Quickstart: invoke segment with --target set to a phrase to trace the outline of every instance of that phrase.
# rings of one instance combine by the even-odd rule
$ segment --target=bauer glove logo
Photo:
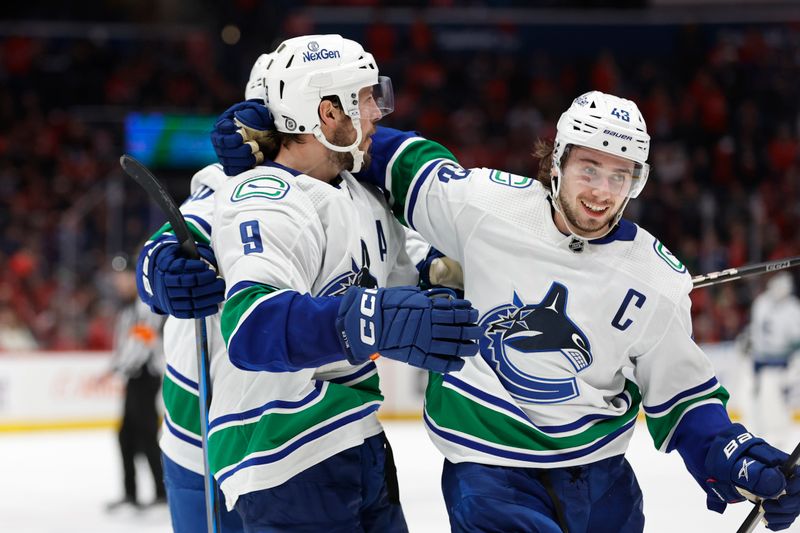
[[[730,459],[732,455],[740,445],[754,438],[752,434],[747,432],[738,436],[733,439],[725,446],[723,450],[727,459]]]

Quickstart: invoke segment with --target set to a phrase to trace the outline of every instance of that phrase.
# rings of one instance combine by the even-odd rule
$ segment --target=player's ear
[[[319,107],[319,114],[321,125],[333,126],[341,112],[334,102],[327,100],[321,100]]]

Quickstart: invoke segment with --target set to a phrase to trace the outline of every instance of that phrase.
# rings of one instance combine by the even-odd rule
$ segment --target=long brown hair
[[[548,191],[552,191],[551,184],[553,162],[554,142],[547,140],[540,139],[535,140],[532,156],[539,161],[539,166],[536,178]]]

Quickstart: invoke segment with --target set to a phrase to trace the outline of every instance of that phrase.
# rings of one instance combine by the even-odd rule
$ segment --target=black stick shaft
[[[792,257],[768,262],[764,262],[737,268],[732,268],[721,271],[696,276],[692,278],[693,286],[694,289],[715,285],[748,277],[795,267],[800,266],[800,257]]]
[[[197,361],[199,372],[199,402],[201,421],[201,430],[203,450],[207,525],[209,533],[218,533],[220,529],[219,507],[216,496],[216,483],[210,471],[207,446],[208,438],[208,415],[211,398],[211,391],[206,324],[204,318],[197,318],[195,322]],[[126,154],[120,157],[120,164],[124,171],[145,190],[150,198],[156,202],[165,214],[185,254],[190,258],[196,259],[201,257],[183,216],[175,202],[157,178],[139,161]]]

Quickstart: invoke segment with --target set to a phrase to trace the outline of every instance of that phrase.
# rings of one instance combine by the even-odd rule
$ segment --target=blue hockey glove
[[[790,527],[800,514],[800,477],[800,473],[796,467],[793,476],[789,478],[784,495],[775,500],[765,500],[762,505],[765,512],[764,519],[767,523],[767,528],[776,531],[783,530]]]
[[[175,240],[157,242],[151,250],[142,251],[137,264],[137,285],[141,299],[150,306],[151,310],[159,314],[169,314],[179,318],[200,318],[214,314],[218,311],[218,304],[224,300],[225,292],[225,281],[216,274],[216,259],[212,250],[207,244],[198,243],[197,247],[202,259],[188,259],[184,257],[179,244]]]
[[[787,528],[800,512],[800,484],[795,476],[788,481],[779,468],[787,459],[788,455],[766,443],[763,439],[754,436],[739,424],[734,424],[719,434],[712,442],[705,460],[705,468],[710,477],[706,481],[708,497],[707,505],[710,510],[722,513],[728,503],[742,502],[745,498],[742,492],[764,500],[765,517],[770,529],[778,530]],[[791,474],[796,476],[800,470],[796,467]]]
[[[433,297],[442,294],[442,290],[425,292],[415,287],[402,287],[369,289],[353,286],[346,291],[339,307],[336,328],[347,358],[352,364],[359,364],[380,355],[424,369],[442,373],[457,371],[463,367],[463,357],[474,356],[478,350],[477,340],[481,334],[481,328],[476,324],[478,313],[467,300]]]
[[[264,157],[260,150],[258,142],[259,135],[274,129],[272,118],[266,107],[258,101],[244,101],[233,105],[220,115],[211,134],[211,141],[220,162],[226,175],[233,176],[250,169],[261,163]]]

